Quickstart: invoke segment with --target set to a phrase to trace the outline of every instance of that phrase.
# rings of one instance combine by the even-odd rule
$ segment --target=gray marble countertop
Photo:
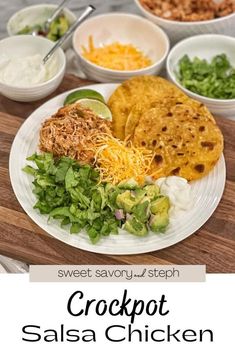
[[[74,13],[78,15],[88,4],[93,4],[96,8],[95,14],[105,13],[115,11],[134,13],[138,13],[138,10],[133,0],[104,0],[106,1],[98,0],[89,0],[91,1],[83,0],[71,0],[68,5],[68,6]],[[60,0],[43,1],[35,0],[0,0],[0,38],[3,38],[7,36],[6,25],[9,18],[17,11],[27,6],[39,4],[43,3],[58,4]]]

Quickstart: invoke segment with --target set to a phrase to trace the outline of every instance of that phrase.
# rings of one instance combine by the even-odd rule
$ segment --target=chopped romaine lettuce
[[[33,191],[37,197],[37,201],[34,207],[39,210],[42,214],[49,214],[49,218],[61,219],[61,227],[70,223],[70,233],[78,233],[82,228],[86,229],[92,243],[96,243],[102,236],[106,236],[112,233],[117,233],[119,222],[115,216],[114,209],[110,204],[108,195],[113,195],[105,190],[105,185],[99,183],[99,175],[90,165],[80,165],[75,161],[69,158],[63,157],[55,160],[51,154],[46,153],[42,154],[34,154],[26,160],[33,161],[36,165],[36,169],[29,165],[24,168],[25,172],[34,176],[33,186],[34,185]]]

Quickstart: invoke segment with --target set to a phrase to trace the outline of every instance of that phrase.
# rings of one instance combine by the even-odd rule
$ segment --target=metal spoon
[[[70,0],[63,0],[61,4],[57,7],[53,14],[45,21],[42,27],[42,31],[45,35],[49,32],[51,24],[59,15],[65,6],[65,4]],[[38,35],[38,31],[37,30],[33,30],[31,34],[34,36]]]
[[[43,59],[43,64],[45,64],[50,58],[53,54],[64,42],[74,31],[90,14],[94,11],[95,11],[95,7],[91,5],[89,5],[82,14],[63,36],[61,37],[47,54]]]

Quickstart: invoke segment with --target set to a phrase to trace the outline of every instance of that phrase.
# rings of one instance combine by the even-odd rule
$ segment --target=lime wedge
[[[94,90],[88,89],[82,89],[71,93],[67,96],[64,102],[64,105],[67,105],[72,104],[79,100],[84,99],[92,99],[100,101],[104,103],[105,103],[105,101],[102,95],[98,92]]]
[[[112,120],[112,114],[108,106],[104,103],[98,100],[92,99],[80,99],[78,103],[85,107],[89,108],[94,111],[97,115],[103,118],[108,120]]]

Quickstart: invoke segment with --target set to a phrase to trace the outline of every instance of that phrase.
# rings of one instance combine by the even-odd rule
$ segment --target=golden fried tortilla
[[[140,115],[137,112],[137,118],[132,112],[132,117],[127,125],[127,120],[132,109],[136,104],[140,104],[144,108],[149,108],[151,105],[161,101],[167,97],[187,97],[184,93],[175,86],[166,80],[160,77],[150,76],[140,76],[138,77],[134,77],[122,83],[111,96],[108,103],[113,115],[112,126],[113,135],[118,138],[123,140],[127,136],[129,135],[129,128],[132,132],[132,126],[136,124]]]
[[[132,141],[135,146],[144,146],[155,151],[155,157],[152,165],[151,172],[154,178],[171,175],[175,175],[183,177],[189,181],[199,179],[208,173],[214,166],[220,157],[223,150],[223,137],[221,132],[207,108],[199,102],[189,99],[184,102],[178,102],[173,105],[161,104],[144,112],[135,128]]]

